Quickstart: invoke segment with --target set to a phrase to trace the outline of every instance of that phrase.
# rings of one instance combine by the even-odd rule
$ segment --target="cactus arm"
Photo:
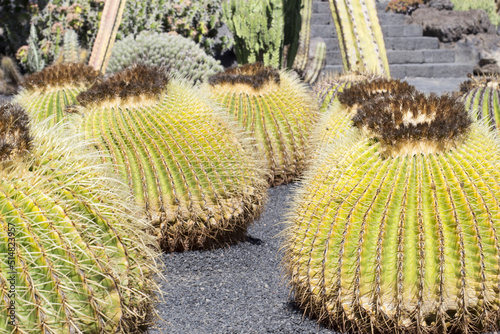
[[[368,71],[378,74],[384,74],[389,77],[389,67],[381,28],[377,16],[375,4],[373,0],[330,0],[330,6],[338,35],[339,43],[344,65],[344,71],[358,71],[363,72]]]
[[[95,69],[105,73],[108,61],[111,55],[112,50],[118,29],[120,25],[126,2],[126,0],[108,0],[105,4],[98,33],[95,41],[93,47],[89,62],[89,65]]]
[[[304,81],[310,83],[314,83],[317,79],[326,62],[326,43],[322,40],[316,44],[314,54],[309,59],[313,61],[307,63],[307,65],[304,76]]]
[[[312,7],[312,0],[303,0],[302,3],[303,5],[300,12],[301,16],[301,27],[299,37],[299,43],[298,48],[293,64],[293,68],[297,69],[300,71],[304,71],[306,67],[308,61],[310,38],[311,25]]]

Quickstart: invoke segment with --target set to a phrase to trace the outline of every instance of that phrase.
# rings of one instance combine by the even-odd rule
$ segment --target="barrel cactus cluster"
[[[25,78],[22,91],[15,97],[15,101],[26,109],[34,122],[42,122],[47,119],[50,124],[58,123],[67,119],[68,113],[65,111],[66,107],[77,104],[76,96],[81,92],[87,89],[96,81],[101,77],[101,73],[88,66],[81,63],[63,63],[44,68],[42,71],[30,75]]]
[[[0,105],[0,210],[0,333],[135,333],[152,321],[152,311],[157,290],[153,277],[158,273],[154,241],[145,231],[150,227],[138,217],[137,211],[119,182],[111,179],[106,167],[97,162],[97,157],[83,141],[63,135],[47,125],[30,124],[27,112],[18,105],[7,103]]]
[[[294,180],[299,176],[307,164],[308,151],[307,151],[309,135],[318,117],[318,109],[317,104],[307,88],[297,77],[286,71],[279,71],[269,66],[264,66],[260,63],[255,63],[228,69],[211,77],[204,88],[212,99],[217,102],[248,132],[252,134],[262,155],[266,157],[267,165],[270,170],[270,181],[271,185],[285,184]]]
[[[266,190],[263,164],[253,151],[249,141],[235,123],[208,101],[201,93],[194,90],[187,82],[170,76],[162,68],[136,65],[117,73],[80,94],[77,98],[83,107],[79,109],[83,117],[80,127],[86,138],[95,140],[99,149],[104,152],[103,159],[113,164],[117,173],[128,184],[138,203],[143,206],[148,216],[157,227],[162,248],[167,251],[178,251],[207,248],[241,239],[245,235],[246,227],[261,212]]]
[[[473,78],[461,84],[460,89],[460,94],[466,107],[476,120],[483,120],[493,127],[500,131],[500,92],[499,88],[500,80],[498,77],[484,77],[486,78],[476,79]]]
[[[115,73],[137,63],[148,65],[165,66],[169,68],[175,69],[176,74],[180,75],[195,83],[204,81],[210,76],[224,69],[219,62],[209,55],[198,45],[190,39],[177,35],[172,35],[165,33],[142,32],[136,36],[132,35],[126,37],[122,40],[115,43],[108,66],[108,72]]]

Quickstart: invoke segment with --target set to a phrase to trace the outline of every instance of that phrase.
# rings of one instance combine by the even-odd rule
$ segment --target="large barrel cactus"
[[[290,182],[299,176],[306,164],[307,148],[307,143],[310,132],[317,119],[318,114],[316,102],[307,88],[294,76],[290,72],[278,71],[270,67],[257,63],[228,69],[211,77],[205,89],[209,91],[211,98],[221,104],[226,111],[234,117],[245,130],[253,135],[266,159],[271,172],[271,185],[277,185]]]
[[[475,119],[484,119],[490,126],[494,127],[498,130],[500,130],[500,91],[499,87],[500,81],[500,77],[487,77],[480,79],[471,79],[465,82],[460,85],[460,92],[467,109],[469,110]]]
[[[60,122],[66,118],[65,108],[70,105],[77,104],[76,96],[81,92],[89,87],[99,78],[101,74],[90,67],[81,63],[62,63],[48,67],[25,78],[23,85],[24,89],[15,97],[15,101],[26,109],[35,123],[50,118],[49,123],[54,124]]]
[[[500,140],[482,123],[473,123],[460,100],[446,95],[441,97],[412,93],[375,100],[362,106],[352,118],[355,126],[310,169],[300,188],[293,210],[290,214],[285,247],[286,251],[284,262],[291,277],[295,297],[299,304],[313,315],[341,332],[360,333],[468,333],[495,331],[499,329],[500,237]]]
[[[266,189],[263,163],[257,158],[243,135],[225,114],[213,108],[208,99],[195,90],[187,83],[170,77],[161,68],[138,65],[117,73],[78,96],[78,100],[84,105],[81,128],[87,138],[96,140],[97,146],[106,153],[102,158],[114,164],[116,171],[129,186],[139,204],[143,206],[149,216],[159,227],[160,244],[165,251],[177,251],[206,248],[240,239],[244,235],[247,226],[261,210]]]
[[[164,66],[175,69],[177,74],[195,83],[204,81],[210,76],[223,70],[222,64],[216,60],[205,52],[200,46],[190,39],[177,35],[172,35],[165,33],[142,32],[136,36],[131,35],[126,37],[122,40],[115,43],[109,62],[108,69],[109,73],[115,73],[137,63],[153,66]]]
[[[106,166],[100,164],[95,154],[86,150],[87,143],[60,135],[61,131],[34,125],[30,131],[27,113],[20,106],[3,103],[0,107],[0,282],[0,333],[136,333],[150,322],[152,295],[156,290],[152,277],[155,273],[155,252],[150,246],[154,240],[144,232],[147,226],[138,219],[120,184],[109,177]]]

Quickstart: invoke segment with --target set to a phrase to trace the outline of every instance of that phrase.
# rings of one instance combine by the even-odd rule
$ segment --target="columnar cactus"
[[[87,143],[63,136],[62,132],[36,125],[29,127],[27,114],[20,106],[3,103],[0,107],[0,208],[0,333],[136,333],[151,321],[151,306],[156,288],[152,276],[158,272],[155,266],[155,252],[150,246],[154,240],[143,231],[149,227],[138,219],[120,184],[109,177],[106,167],[98,163],[95,154],[87,150]]]
[[[25,78],[23,85],[24,89],[15,97],[15,101],[26,109],[32,118],[33,122],[40,122],[50,117],[49,123],[54,124],[65,120],[66,116],[65,109],[67,106],[77,104],[76,96],[81,92],[91,86],[101,76],[100,72],[94,70],[90,67],[81,63],[62,63],[48,67]]]
[[[330,0],[330,5],[331,11],[335,24],[339,42],[345,73],[352,71],[367,72],[388,76],[390,75],[389,66],[381,27],[378,18],[375,0]]]
[[[300,305],[341,332],[364,333],[407,333],[490,332],[499,330],[500,234],[500,140],[481,123],[474,123],[458,99],[445,95],[441,97],[412,93],[375,100],[359,108],[353,118],[354,127],[344,139],[329,149],[309,172],[302,185],[293,210],[289,217],[290,226],[286,238],[286,268],[291,277],[295,297]]]
[[[77,98],[84,107],[80,109],[84,115],[81,126],[86,138],[94,139],[101,151],[105,152],[103,159],[113,163],[116,171],[129,186],[139,204],[143,206],[149,217],[159,228],[158,232],[162,248],[167,251],[178,251],[211,247],[240,239],[244,236],[247,226],[261,210],[266,189],[262,163],[252,154],[252,149],[232,121],[212,106],[206,98],[185,82],[170,78],[163,68],[138,65],[126,69],[93,86]]]
[[[287,183],[293,180],[301,173],[305,166],[307,153],[306,146],[309,134],[317,118],[317,104],[308,90],[297,78],[288,72],[276,70],[257,63],[229,69],[211,77],[205,87],[209,92],[212,98],[223,106],[225,110],[235,118],[245,130],[253,135],[266,159],[271,172],[271,184],[275,185]]]
[[[460,88],[460,92],[467,109],[468,109],[475,119],[484,119],[490,126],[495,127],[500,131],[500,91],[499,86],[500,82],[498,77],[491,77],[493,78],[473,79],[469,80],[461,84]]]
[[[178,74],[195,83],[204,81],[210,76],[223,70],[222,64],[216,60],[205,52],[200,46],[190,39],[177,35],[172,35],[165,33],[161,33],[141,32],[138,36],[130,35],[115,44],[109,63],[108,72],[113,73],[120,71],[136,63],[139,63],[151,66],[165,66],[171,68],[175,68]]]

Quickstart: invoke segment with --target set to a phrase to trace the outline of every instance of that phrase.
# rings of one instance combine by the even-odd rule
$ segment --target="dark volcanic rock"
[[[476,35],[468,35],[456,43],[457,49],[467,51],[466,56],[469,59],[457,59],[463,62],[467,61],[475,63],[474,74],[500,74],[500,35],[481,33]]]
[[[451,42],[458,41],[463,35],[483,33],[495,33],[495,28],[491,23],[486,12],[482,10],[456,11],[440,10],[434,8],[419,8],[412,14],[411,23],[420,24],[424,30],[424,36],[431,36],[438,37],[441,42]]]
[[[454,6],[454,4],[449,0],[434,0],[429,2],[428,7],[433,8],[440,10],[453,10]]]

